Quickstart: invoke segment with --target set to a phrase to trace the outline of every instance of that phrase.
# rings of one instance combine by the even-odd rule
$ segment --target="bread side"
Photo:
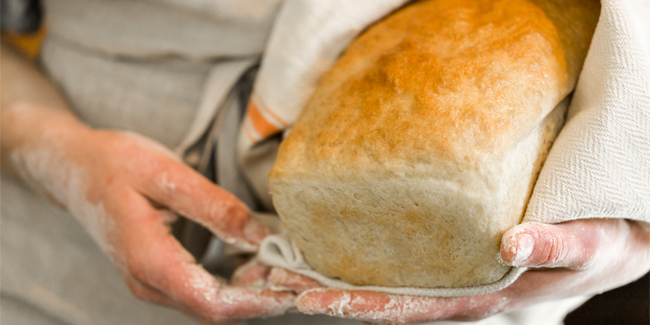
[[[291,133],[282,144],[269,179],[275,207],[308,262],[319,272],[354,284],[391,286],[460,287],[495,282],[510,269],[498,263],[499,241],[505,230],[519,223],[537,174],[552,142],[561,127],[565,104],[557,105],[572,90],[577,74],[575,56],[584,59],[585,53],[566,48],[562,40],[567,38],[539,6],[527,1],[467,1],[436,0],[418,2],[394,14],[371,28],[352,44],[328,74],[324,76]],[[589,42],[588,28],[573,28],[569,38],[577,42]]]
[[[461,182],[440,179],[434,175],[416,178],[404,177],[394,174],[373,174],[364,179],[352,178],[346,181],[321,178],[272,180],[274,203],[290,233],[310,265],[323,274],[360,285],[435,287],[461,287],[496,282],[510,269],[499,263],[497,257],[501,235],[508,229],[520,222],[524,207],[543,159],[562,124],[566,105],[560,105],[543,123],[526,137],[524,141],[502,161],[485,162],[477,169],[467,170]]]

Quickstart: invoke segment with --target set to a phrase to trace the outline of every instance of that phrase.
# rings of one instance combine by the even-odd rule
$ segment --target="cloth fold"
[[[351,290],[363,290],[381,292],[391,294],[396,294],[414,296],[443,297],[453,297],[485,294],[503,289],[513,283],[527,268],[514,267],[502,278],[498,281],[490,284],[459,288],[428,288],[406,287],[364,286],[354,285],[338,279],[330,278],[315,271],[304,259],[299,249],[291,239],[286,235],[272,235],[265,238],[260,247],[258,254],[258,260],[267,265],[284,268],[313,279],[326,287],[333,288]]]

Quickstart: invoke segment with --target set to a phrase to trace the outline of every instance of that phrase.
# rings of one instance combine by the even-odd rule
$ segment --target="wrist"
[[[2,110],[2,144],[3,170],[15,173],[34,188],[45,194],[58,204],[65,205],[66,201],[61,195],[66,186],[65,166],[74,163],[77,149],[85,141],[90,138],[91,129],[84,125],[69,112],[65,110],[56,110],[36,104],[27,102],[18,102]]]
[[[22,101],[13,103],[2,110],[2,141],[3,147],[12,148],[42,137],[44,133],[48,133],[55,131],[62,134],[78,132],[88,128],[71,113],[67,110],[57,109],[30,102]]]

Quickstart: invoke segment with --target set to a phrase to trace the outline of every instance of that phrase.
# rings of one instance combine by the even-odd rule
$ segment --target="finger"
[[[481,319],[506,310],[511,300],[505,294],[498,292],[483,295],[445,298],[393,295],[368,291],[351,291],[332,289],[313,289],[300,295],[296,301],[297,308],[302,312],[310,314],[320,313],[340,317],[356,319],[360,321],[385,324],[408,324],[439,320],[472,321]]]
[[[583,293],[585,283],[580,280],[585,277],[579,271],[575,271],[564,268],[527,271],[522,275],[510,286],[500,291],[482,295],[460,297],[440,298],[400,296],[366,291],[350,291],[331,289],[316,289],[307,291],[300,295],[296,301],[297,308],[302,312],[310,314],[325,314],[333,316],[355,319],[361,321],[388,324],[406,324],[440,320],[467,321],[475,321],[501,312],[518,308],[548,300],[561,299]]]
[[[309,314],[325,314],[338,317],[350,318],[361,321],[385,324],[408,324],[425,321],[449,319],[460,314],[476,314],[482,302],[495,301],[492,297],[485,297],[480,301],[469,302],[470,299],[479,300],[474,297],[448,298],[438,298],[392,295],[368,291],[350,291],[331,289],[313,289],[304,293],[297,298],[296,305],[300,311]]]
[[[253,218],[248,208],[233,195],[222,189],[192,169],[168,157],[159,156],[147,162],[149,167],[144,171],[147,175],[140,178],[146,180],[138,185],[138,190],[154,201],[164,205],[188,218],[193,220],[204,226],[224,241],[247,251],[255,251],[256,247],[269,232],[260,222]]]
[[[298,294],[311,289],[323,287],[317,281],[312,279],[286,270],[282,268],[271,267],[260,264],[257,260],[253,260],[242,266],[235,271],[232,280],[232,285],[243,286],[254,286],[262,288],[271,288],[276,291],[282,288],[286,288]]]
[[[322,287],[322,285],[315,280],[298,274],[294,273],[282,268],[273,268],[270,272],[268,277],[268,281],[274,286],[279,287],[286,287],[299,294],[305,291],[313,289]]]
[[[266,280],[272,268],[261,264],[255,260],[251,260],[251,261],[244,265],[238,268],[234,273],[231,281],[233,285],[242,286],[253,286],[261,288],[266,286]]]
[[[609,240],[603,227],[607,220],[577,220],[561,224],[552,225],[537,223],[525,223],[508,230],[502,238],[501,249],[502,259],[508,264],[514,266],[539,267],[567,267],[573,269],[581,269],[590,265],[601,247]]]
[[[250,288],[226,287],[196,263],[192,257],[169,232],[169,228],[156,217],[157,211],[145,204],[146,200],[134,192],[127,202],[131,213],[142,216],[130,223],[130,231],[126,238],[126,247],[131,247],[126,266],[133,278],[164,293],[179,305],[193,311],[206,320],[217,323],[253,317],[280,315],[293,306],[295,297],[292,293],[266,291]]]

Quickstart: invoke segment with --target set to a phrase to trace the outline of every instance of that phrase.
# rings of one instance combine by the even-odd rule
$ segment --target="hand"
[[[169,223],[179,214],[200,223],[225,241],[245,250],[254,251],[268,231],[254,219],[244,204],[179,161],[164,147],[141,136],[127,133],[91,130],[70,118],[51,111],[44,111],[37,106],[24,105],[3,113],[3,125],[22,125],[19,129],[30,129],[32,134],[13,141],[10,153],[13,166],[22,176],[77,218],[117,267],[132,293],[140,299],[177,308],[204,322],[212,324],[229,323],[252,317],[279,315],[294,306],[295,295],[289,292],[277,292],[250,285],[230,286],[206,272],[170,233]],[[264,280],[265,274],[258,274],[259,279]]]
[[[318,288],[318,283],[310,286],[295,287],[296,293],[301,293],[296,303],[299,310],[309,314],[320,313],[374,323],[403,324],[439,320],[472,321],[532,304],[574,296],[601,293],[633,281],[650,270],[650,230],[637,222],[618,219],[591,219],[573,221],[556,225],[533,223],[522,224],[506,232],[502,238],[501,256],[508,265],[532,267],[510,286],[500,291],[484,295],[448,298],[411,297],[364,291],[350,291]],[[275,280],[276,284],[291,287],[291,283],[303,281],[301,276],[293,274],[283,279]]]

